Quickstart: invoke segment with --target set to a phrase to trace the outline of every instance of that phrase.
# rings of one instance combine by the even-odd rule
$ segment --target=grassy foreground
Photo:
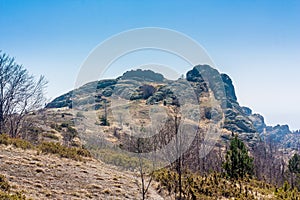
[[[32,144],[28,141],[18,138],[12,138],[5,134],[1,134],[0,137],[0,144],[7,145],[12,145],[17,148],[26,149],[32,149],[37,150],[38,154],[42,153],[47,154],[49,153],[58,155],[61,157],[67,158],[79,161],[83,161],[84,156],[85,157],[91,157],[91,155],[89,151],[85,149],[73,147],[67,147],[55,142],[43,142],[38,145],[34,145]],[[8,182],[5,176],[4,176],[0,174],[0,200],[26,200],[25,196],[21,193],[11,193],[10,189],[11,187]]]

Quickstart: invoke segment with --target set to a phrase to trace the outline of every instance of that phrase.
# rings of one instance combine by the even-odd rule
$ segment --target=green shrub
[[[72,147],[68,147],[64,146],[59,143],[55,142],[43,142],[37,146],[32,145],[31,143],[25,140],[18,138],[12,138],[5,134],[1,134],[0,137],[0,144],[8,145],[12,145],[18,148],[27,149],[37,149],[37,150],[42,152],[43,153],[47,153],[60,155],[62,157],[68,158],[81,161],[82,159],[83,161],[83,157],[91,157],[91,153],[87,150],[82,148]]]
[[[20,193],[12,194],[9,193],[11,187],[7,181],[5,177],[5,176],[0,174],[0,200],[24,200],[26,199],[25,196]]]
[[[295,189],[294,187],[294,189],[290,186],[288,182],[286,181],[281,188],[280,188],[276,190],[275,189],[275,194],[277,198],[277,199],[284,200],[296,200],[300,199],[300,194],[296,187]]]
[[[91,155],[89,151],[85,149],[83,149],[72,147],[68,147],[64,146],[59,143],[51,142],[42,142],[38,147],[39,150],[43,153],[57,154],[58,155],[65,158],[68,158],[80,161],[84,160],[83,159],[83,157],[91,157]]]
[[[33,147],[33,145],[29,142],[25,140],[18,138],[13,138],[15,139],[11,139],[13,145],[18,148],[25,149],[32,149]]]
[[[21,193],[11,194],[0,191],[0,200],[26,200],[26,197]]]
[[[0,190],[5,191],[9,191],[10,187],[10,186],[7,181],[5,177],[5,176],[0,174]]]
[[[270,187],[265,184],[264,183],[254,179],[241,179],[237,180],[229,179],[224,178],[223,176],[217,173],[212,173],[207,175],[201,176],[198,174],[186,171],[182,175],[182,194],[184,199],[224,199],[222,198],[231,199],[264,199],[261,195],[269,196],[265,198],[268,199],[275,199],[273,192],[274,187]],[[159,187],[171,195],[178,195],[179,188],[178,187],[178,175],[175,171],[168,168],[158,170],[153,173],[155,180],[160,183]],[[294,196],[297,194],[294,190]],[[260,195],[257,195],[258,192]]]
[[[0,144],[8,145],[12,145],[18,148],[25,149],[31,149],[35,147],[29,142],[20,138],[12,138],[5,134],[0,134]]]
[[[5,134],[0,134],[0,144],[9,145],[9,136]]]
[[[92,155],[91,154],[88,150],[81,148],[76,148],[77,150],[77,154],[84,157],[91,157]]]

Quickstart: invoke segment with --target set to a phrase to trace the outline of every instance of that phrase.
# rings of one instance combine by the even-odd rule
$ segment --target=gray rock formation
[[[194,96],[185,89],[180,90],[180,96],[187,100],[192,99],[196,97],[196,99],[207,98],[211,95],[220,102],[225,116],[224,128],[239,134],[244,139],[253,143],[257,138],[255,133],[259,133],[261,139],[267,139],[272,140],[285,146],[290,146],[294,147],[296,143],[289,139],[290,138],[300,134],[293,134],[287,125],[267,126],[262,115],[253,113],[251,109],[247,107],[240,106],[237,99],[233,82],[229,76],[225,74],[220,74],[217,70],[212,68],[208,65],[198,65],[186,73],[186,80],[180,79],[173,81],[165,79],[161,74],[148,70],[134,70],[126,72],[121,76],[116,79],[102,80],[89,83],[56,98],[45,107],[48,108],[56,108],[67,107],[72,108],[73,101],[78,105],[87,109],[99,109],[103,108],[105,102],[113,95],[119,95],[128,100],[134,100],[145,99],[147,104],[161,104],[166,105],[170,104],[177,105],[179,101],[174,90],[173,86],[184,88],[188,84],[193,91]],[[214,108],[204,104],[203,113],[203,117],[207,119],[217,118],[221,118],[221,113]]]

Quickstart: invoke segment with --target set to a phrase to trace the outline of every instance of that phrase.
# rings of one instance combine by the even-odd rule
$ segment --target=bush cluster
[[[275,190],[275,194],[277,198],[277,199],[284,200],[296,200],[300,199],[300,194],[295,186],[295,188],[293,188],[291,187],[288,182],[285,182],[281,188]]]
[[[39,145],[38,146],[38,150],[42,152],[48,154],[46,153],[56,154],[62,157],[76,160],[81,161],[83,160],[83,157],[91,157],[91,155],[89,151],[85,149],[78,148],[72,147],[68,147],[64,146],[59,143],[53,142],[43,142]]]
[[[29,142],[20,138],[12,138],[10,137],[6,134],[0,134],[0,144],[8,145],[12,145],[18,148],[25,149],[32,149],[34,146]]]
[[[87,150],[83,148],[72,147],[68,147],[64,146],[59,143],[55,142],[43,142],[40,144],[36,146],[25,140],[18,138],[12,138],[5,134],[0,134],[0,144],[8,145],[12,145],[18,148],[27,149],[36,149],[38,152],[56,154],[62,157],[76,160],[81,161],[83,160],[83,157],[91,157],[91,153]]]
[[[21,193],[10,193],[10,189],[11,187],[7,181],[5,177],[5,176],[0,174],[0,200],[26,200],[25,196]]]
[[[258,199],[258,192],[262,195],[274,194],[274,188],[262,182],[253,179],[249,179],[229,180],[224,177],[220,174],[214,173],[207,175],[201,176],[197,174],[190,172],[186,172],[182,178],[183,182],[182,192],[185,199],[217,199],[224,198],[232,199],[230,198],[239,199]],[[162,169],[154,172],[154,177],[160,184],[158,189],[166,191],[171,195],[173,194],[177,195],[179,191],[177,187],[178,174],[174,171],[169,169]]]

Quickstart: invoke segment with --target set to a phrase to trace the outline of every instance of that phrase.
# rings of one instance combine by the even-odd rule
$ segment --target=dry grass
[[[140,199],[139,187],[134,183],[139,180],[135,173],[131,172],[123,172],[112,166],[107,165],[91,158],[81,162],[71,159],[64,158],[51,154],[37,154],[36,150],[31,149],[25,150],[4,145],[0,145],[0,171],[9,179],[9,183],[12,192],[16,192],[22,190],[24,195],[28,198],[41,200],[56,199],[124,199],[126,195],[130,199]],[[162,199],[153,188],[150,188],[150,199],[157,200]]]

